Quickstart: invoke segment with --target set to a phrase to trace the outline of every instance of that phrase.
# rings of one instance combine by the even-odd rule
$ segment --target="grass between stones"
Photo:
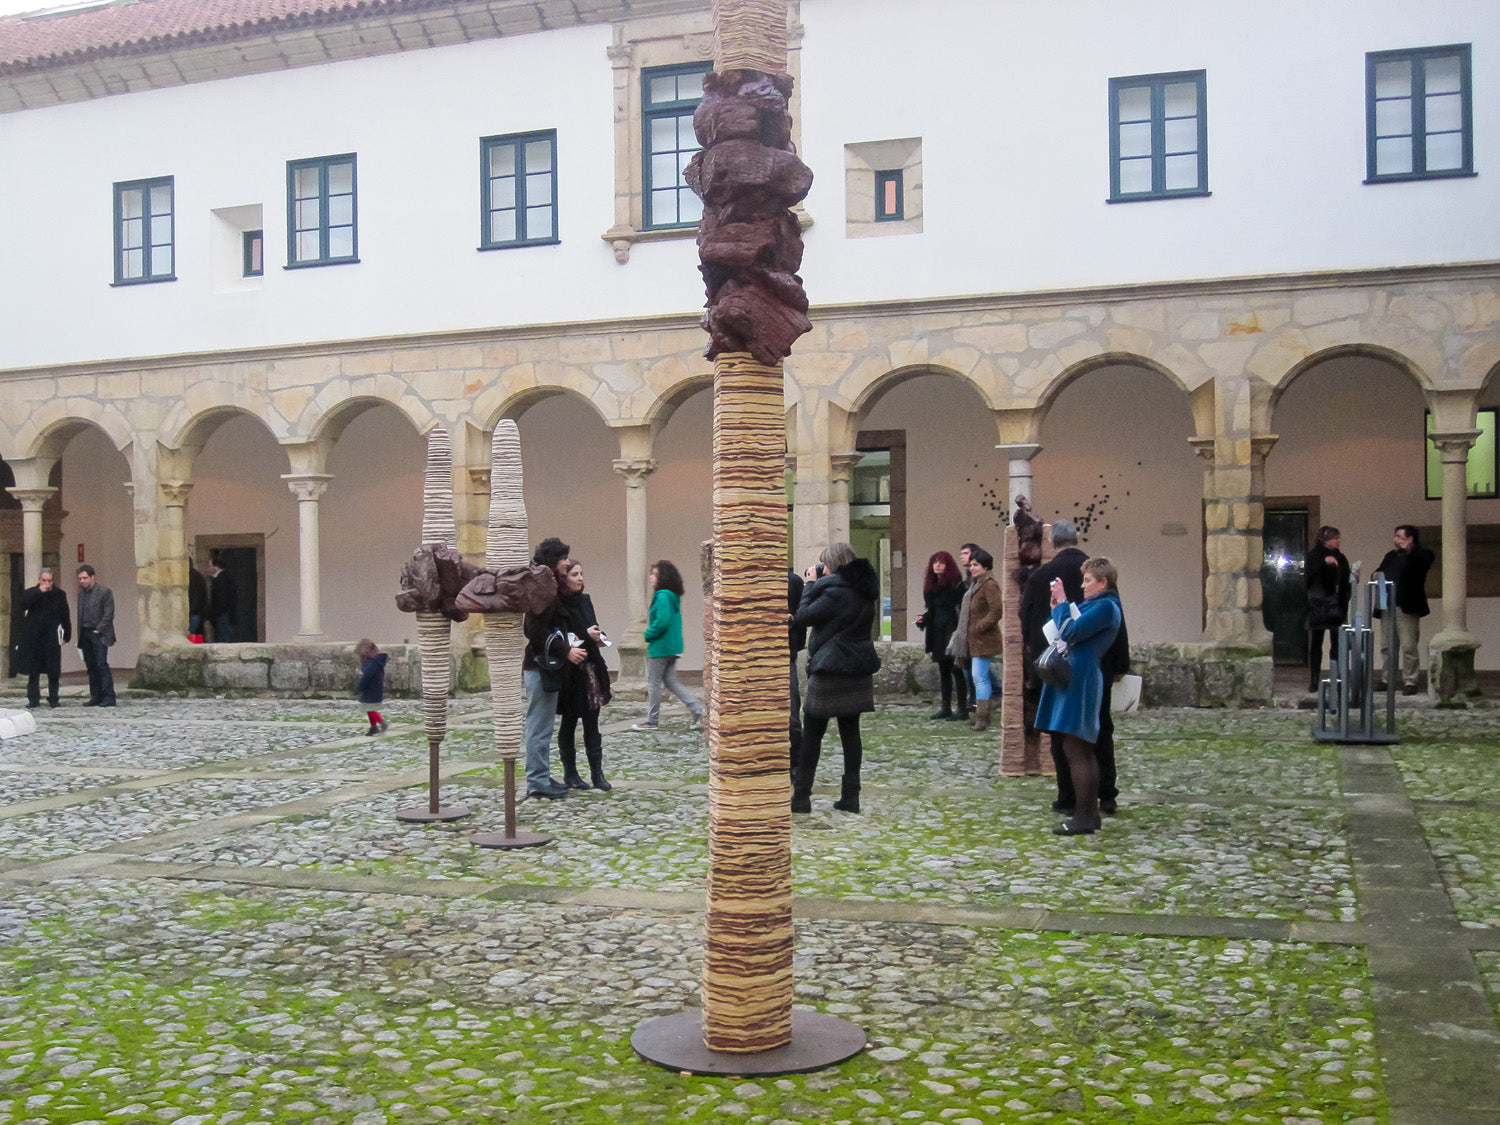
[[[28,888],[7,896],[0,968],[0,1122],[66,1125],[87,1121],[286,1122],[320,1125],[449,1120],[584,1122],[736,1119],[750,1122],[960,1120],[1090,1122],[1120,1115],[1137,1122],[1379,1120],[1384,1114],[1362,958],[1349,948],[1247,941],[982,932],[952,927],[805,923],[798,940],[799,1002],[856,1021],[871,1038],[871,1050],[831,1072],[755,1080],[688,1078],[636,1060],[628,1037],[643,1020],[692,1003],[697,923],[679,918],[623,920],[609,911],[268,891],[190,893],[158,883],[71,882],[40,902]]]

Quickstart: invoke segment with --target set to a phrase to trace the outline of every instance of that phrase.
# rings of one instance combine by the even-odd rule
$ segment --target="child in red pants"
[[[375,704],[383,701],[384,676],[388,655],[380,650],[372,640],[367,638],[357,642],[356,653],[361,665],[361,673],[356,689],[357,699],[366,704]],[[366,712],[370,723],[367,736],[373,736],[384,731],[388,724],[378,710],[371,709]]]

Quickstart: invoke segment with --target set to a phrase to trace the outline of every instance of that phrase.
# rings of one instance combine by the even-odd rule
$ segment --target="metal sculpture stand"
[[[417,823],[448,821],[473,815],[467,807],[459,805],[444,807],[439,802],[440,778],[439,751],[447,730],[447,704],[451,683],[451,623],[442,613],[423,610],[417,612],[424,722],[429,744],[428,807],[401,809],[394,814],[400,822]],[[453,469],[451,440],[446,430],[438,426],[429,432],[425,478],[422,544],[452,547],[456,540],[456,525],[453,515]]]
[[[1395,728],[1395,678],[1388,675],[1384,696],[1384,728],[1376,728],[1376,696],[1373,673],[1374,650],[1371,608],[1393,613],[1393,586],[1382,575],[1357,588],[1354,623],[1338,628],[1336,660],[1319,686],[1314,740],[1323,743],[1394,744],[1400,741]],[[1385,669],[1394,670],[1400,650],[1393,622],[1385,633]]]
[[[520,613],[485,613],[484,634],[490,680],[494,746],[504,766],[504,832],[476,834],[469,839],[475,846],[496,849],[536,847],[551,843],[552,836],[516,827],[516,765],[523,743],[525,703],[520,671],[525,643]],[[486,552],[486,568],[498,571],[530,562],[527,547],[528,527],[522,489],[519,431],[513,419],[502,419],[497,425],[491,444],[491,490]]]

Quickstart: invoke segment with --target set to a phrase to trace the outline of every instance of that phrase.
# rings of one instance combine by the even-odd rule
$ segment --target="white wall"
[[[802,153],[815,172],[805,272],[814,303],[1485,259],[1500,257],[1500,178],[1493,175],[1500,128],[1484,83],[1500,61],[1500,29],[1491,0],[1415,5],[1402,0],[1267,1],[1253,15],[1217,4],[946,0],[915,10],[900,0],[803,0]],[[127,95],[0,116],[0,152],[15,174],[0,180],[0,367],[692,310],[703,301],[691,239],[638,245],[622,267],[599,236],[614,222],[614,141],[607,25],[562,30]],[[1364,52],[1472,41],[1477,178],[1364,186]],[[1107,83],[1110,77],[1199,67],[1208,70],[1209,198],[1108,205]],[[548,127],[559,131],[561,245],[478,253],[478,137]],[[358,154],[360,264],[285,271],[285,161],[353,151]],[[924,234],[847,240],[844,236],[843,145],[911,135],[924,141]],[[176,176],[179,281],[111,288],[111,184],[161,174]],[[209,252],[214,210],[261,206],[267,235],[267,274],[250,287],[214,293]]]

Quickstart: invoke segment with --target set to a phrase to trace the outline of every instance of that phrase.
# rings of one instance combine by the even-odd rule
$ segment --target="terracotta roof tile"
[[[274,31],[279,23],[335,22],[403,9],[422,9],[434,6],[432,0],[113,0],[100,6],[0,16],[0,73],[47,66],[95,56],[156,50],[168,47],[173,42],[236,39]]]

